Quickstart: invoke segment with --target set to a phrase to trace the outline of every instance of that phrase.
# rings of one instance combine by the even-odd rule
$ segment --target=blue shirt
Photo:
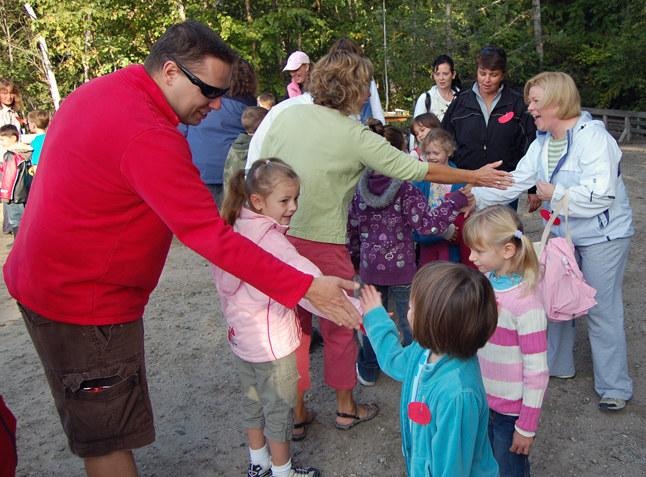
[[[31,141],[30,146],[33,148],[32,159],[31,158],[32,165],[38,165],[38,163],[45,137],[45,134],[38,135]]]
[[[198,126],[187,126],[185,134],[191,150],[194,165],[200,170],[200,177],[207,184],[222,184],[224,167],[228,151],[239,134],[246,132],[241,123],[242,112],[250,105],[226,96],[222,100],[221,110],[212,110]]]
[[[403,382],[400,409],[400,419],[402,438],[402,450],[406,459],[407,476],[412,477],[444,476],[493,477],[499,476],[498,466],[494,458],[487,432],[489,410],[477,356],[464,360],[445,355],[432,366],[418,366],[423,355],[428,351],[415,342],[405,348],[400,345],[398,329],[383,307],[377,307],[364,315],[364,325],[377,356],[381,369],[394,379]],[[431,421],[427,424],[412,423],[408,415],[408,404],[412,401],[421,401],[427,405],[431,414]],[[415,371],[419,371],[418,383],[415,398],[412,394]]]

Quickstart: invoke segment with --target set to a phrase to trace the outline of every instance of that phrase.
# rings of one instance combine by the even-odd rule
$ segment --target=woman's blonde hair
[[[493,248],[495,246],[501,247],[509,243],[515,245],[516,251],[511,259],[510,274],[517,274],[526,284],[525,294],[532,290],[536,285],[539,279],[539,262],[530,239],[524,233],[524,226],[516,213],[510,206],[496,205],[484,209],[473,215],[466,221],[463,230],[463,239],[466,245],[472,249],[480,250]]]
[[[362,58],[357,55],[343,51],[340,51],[323,56],[315,65],[310,76],[309,91],[315,104],[338,110],[345,115],[360,114],[363,106],[360,102],[362,96],[370,86],[374,71],[372,63],[366,58]]]
[[[570,119],[581,115],[581,100],[579,92],[574,81],[568,74],[561,72],[543,72],[529,80],[525,85],[524,94],[526,102],[529,102],[529,97],[530,89],[534,86],[539,86],[545,91],[540,101],[539,110],[557,105],[558,109],[556,115],[560,119]]]
[[[241,209],[246,207],[253,211],[258,212],[251,204],[250,197],[255,194],[264,199],[268,196],[279,183],[289,181],[296,184],[300,184],[300,179],[294,170],[281,159],[273,158],[255,160],[245,178],[245,170],[241,169],[236,171],[229,180],[221,211],[221,215],[229,225],[233,225],[239,216]]]
[[[10,90],[14,95],[14,99],[10,108],[15,111],[21,111],[23,103],[21,93],[17,86],[11,79],[0,77],[0,89]]]

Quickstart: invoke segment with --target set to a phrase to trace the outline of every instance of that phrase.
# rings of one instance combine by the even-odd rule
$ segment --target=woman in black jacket
[[[507,71],[507,55],[503,50],[495,46],[486,46],[476,58],[477,81],[472,88],[461,91],[450,105],[440,125],[451,134],[457,146],[452,159],[458,168],[473,170],[499,160],[504,161],[500,169],[511,172],[525,154],[536,135],[536,127],[524,101],[523,95],[504,84]],[[541,202],[536,195],[536,189],[532,188],[529,192],[528,203],[532,212],[540,207]]]

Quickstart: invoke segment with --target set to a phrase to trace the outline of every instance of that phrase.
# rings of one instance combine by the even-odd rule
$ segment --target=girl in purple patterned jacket
[[[445,202],[436,208],[430,209],[423,193],[409,182],[389,178],[366,168],[359,182],[349,209],[347,245],[355,268],[364,283],[375,285],[382,296],[384,307],[388,309],[388,290],[393,293],[405,346],[412,342],[412,335],[407,318],[410,288],[416,269],[413,232],[417,231],[422,235],[440,235],[449,239],[453,236],[455,228],[452,224],[462,208],[467,206],[469,198],[460,190],[446,196]],[[360,383],[366,386],[373,386],[380,368],[368,338],[364,336],[357,363],[357,376]],[[392,126],[383,126],[379,121],[369,120],[368,125],[372,131],[383,136],[396,148],[405,151],[406,139],[401,130]]]

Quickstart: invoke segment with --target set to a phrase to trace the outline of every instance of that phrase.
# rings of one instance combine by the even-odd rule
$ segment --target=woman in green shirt
[[[345,52],[336,52],[322,57],[312,70],[309,88],[314,104],[294,105],[283,111],[273,121],[262,144],[260,158],[279,157],[295,169],[301,179],[301,194],[298,212],[292,220],[288,236],[299,252],[318,266],[324,274],[353,279],[354,271],[345,245],[348,208],[358,181],[366,166],[389,177],[411,181],[425,180],[442,183],[469,183],[504,189],[513,182],[509,173],[495,170],[501,162],[488,165],[476,171],[460,170],[432,163],[422,163],[393,147],[383,138],[347,116],[359,114],[368,97],[373,68],[370,60]],[[357,351],[352,330],[336,326],[326,320],[320,320],[320,328],[325,342],[324,381],[336,391],[338,408],[335,426],[344,430],[374,417],[380,409],[375,404],[356,404],[351,391],[356,384],[355,366]],[[313,316],[304,310],[298,309],[304,337],[297,353],[299,375],[299,402],[294,414],[295,425],[294,440],[304,439],[306,425],[312,421],[314,414],[306,410],[303,403],[304,391],[309,388],[309,348]]]

